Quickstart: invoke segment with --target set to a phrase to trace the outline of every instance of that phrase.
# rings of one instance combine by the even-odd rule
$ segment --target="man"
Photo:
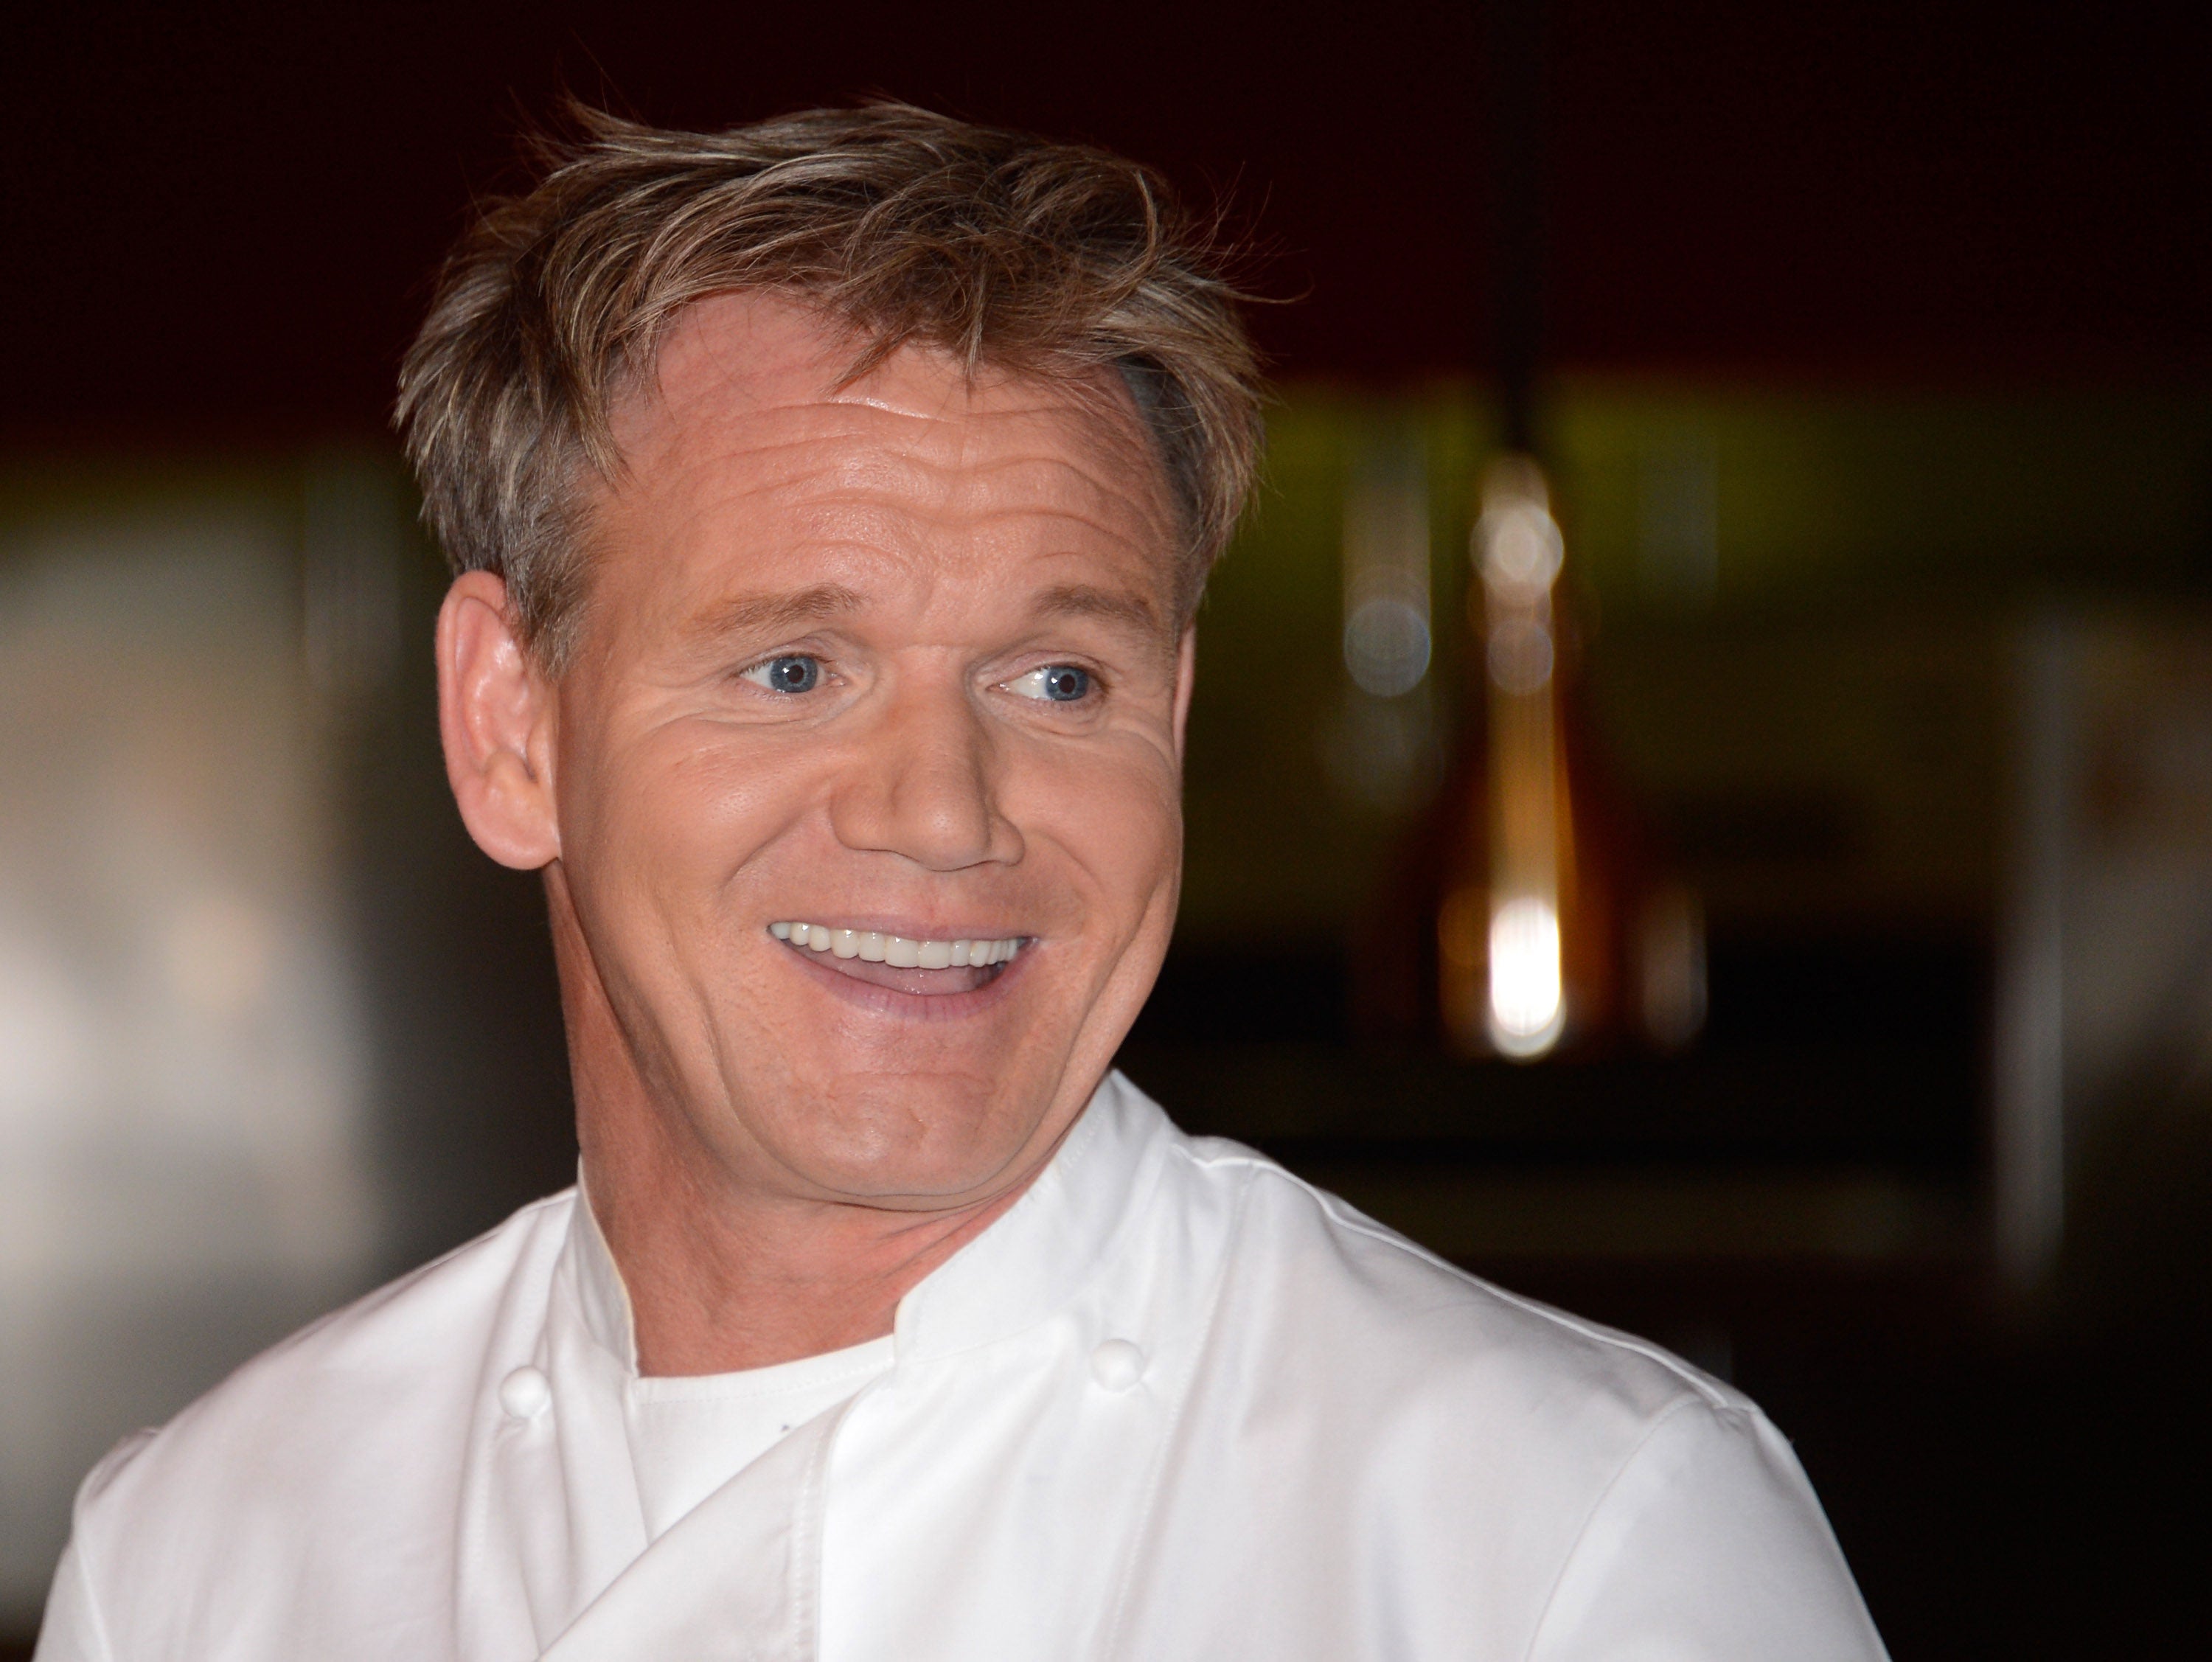
[[[445,751],[464,819],[492,858],[544,874],[560,965],[581,1142],[580,1184],[253,1362],[162,1431],[129,1440],[87,1479],[40,1658],[468,1659],[1878,1658],[1881,1648],[1790,1452],[1749,1402],[1655,1349],[1474,1282],[1242,1148],[1188,1139],[1109,1067],[1164,958],[1178,897],[1180,772],[1199,590],[1245,493],[1257,435],[1253,359],[1202,233],[1148,173],[1110,157],[883,107],[697,137],[593,119],[530,194],[492,209],[456,254],[404,373],[399,418],[455,579],[436,636]]]

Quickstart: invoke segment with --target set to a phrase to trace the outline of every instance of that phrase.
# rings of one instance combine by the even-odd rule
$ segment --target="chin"
[[[975,1081],[908,1076],[893,1081],[877,1075],[826,1092],[827,1112],[809,1125],[792,1128],[805,1143],[791,1150],[790,1164],[813,1183],[837,1193],[872,1200],[948,1198],[988,1190],[1018,1160],[1052,1107],[1049,1100],[1026,1104],[1018,1111],[1001,1084],[995,1090]]]

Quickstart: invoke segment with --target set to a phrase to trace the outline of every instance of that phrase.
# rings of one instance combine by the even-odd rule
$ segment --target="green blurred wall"
[[[1585,691],[1604,754],[1705,888],[1721,922],[1780,929],[1957,923],[1986,916],[1995,879],[1996,819],[2007,756],[2007,641],[2037,609],[2138,600],[2187,607],[2212,604],[2212,399],[2192,393],[1925,394],[1683,387],[1659,381],[1566,380],[1549,390],[1544,432],[1586,635]],[[1496,429],[1479,390],[1448,387],[1388,399],[1310,385],[1289,388],[1270,413],[1263,485],[1203,611],[1187,794],[1189,843],[1182,938],[1200,946],[1339,939],[1405,834],[1409,815],[1365,806],[1334,782],[1325,755],[1348,690],[1339,648],[1345,492],[1363,454],[1390,442],[1417,444],[1428,463],[1437,654],[1431,692],[1446,740],[1458,707],[1471,498]],[[1668,577],[1667,513],[1686,481],[1710,518],[1710,584]]]

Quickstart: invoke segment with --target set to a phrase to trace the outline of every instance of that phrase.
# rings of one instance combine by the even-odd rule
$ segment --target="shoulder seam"
[[[165,1435],[180,1421],[240,1380],[261,1374],[348,1322],[366,1323],[447,1266],[548,1209],[570,1200],[574,1188],[528,1202],[492,1227],[325,1312],[239,1363],[222,1381],[185,1406],[170,1421],[143,1434],[149,1439]]]
[[[574,1185],[525,1204],[501,1221],[392,1279],[352,1303],[331,1312],[314,1325],[319,1325],[357,1307],[386,1300],[426,1279],[447,1264],[514,1228],[526,1218],[571,1201],[577,1192]]]
[[[1561,1586],[1594,1522],[1619,1483],[1663,1427],[1682,1411],[1702,1403],[1709,1409],[1723,1412],[1723,1408],[1698,1397],[1682,1396],[1677,1397],[1658,1411],[1594,1496],[1561,1558],[1522,1653],[1524,1662],[1532,1662]]]
[[[1255,1152],[1245,1150],[1206,1160],[1192,1152],[1186,1142],[1181,1151],[1196,1165],[1246,1165],[1258,1175],[1276,1177],[1313,1199],[1333,1225],[1409,1257],[1419,1260],[1531,1316],[1593,1342],[1639,1356],[1675,1376],[1698,1399],[1717,1410],[1739,1412],[1741,1405],[1663,1348],[1629,1335],[1616,1332],[1550,1307],[1482,1279],[1416,1243],[1358,1214],[1340,1199]]]

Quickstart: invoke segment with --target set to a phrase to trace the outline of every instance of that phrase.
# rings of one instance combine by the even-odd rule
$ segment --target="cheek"
[[[671,723],[595,749],[574,793],[564,778],[562,796],[564,855],[587,890],[597,881],[620,886],[624,912],[666,920],[720,913],[729,902],[732,880],[785,830],[805,792],[793,788],[800,762],[771,746],[738,744],[709,723]],[[720,931],[694,940],[711,950]],[[664,941],[666,930],[647,925]]]
[[[1041,758],[1024,772],[1016,815],[1029,833],[1041,834],[1062,849],[1094,888],[1096,901],[1132,927],[1164,884],[1171,884],[1179,866],[1182,837],[1180,776],[1170,756],[1149,743],[1133,741],[1085,753]]]

